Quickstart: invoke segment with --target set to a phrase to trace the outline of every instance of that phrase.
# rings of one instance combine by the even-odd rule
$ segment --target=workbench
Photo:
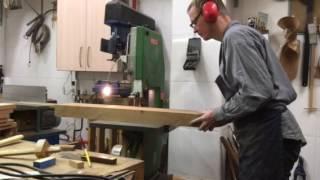
[[[44,170],[51,173],[68,174],[74,174],[76,173],[81,174],[92,175],[105,176],[117,171],[128,170],[133,170],[136,172],[134,177],[138,180],[144,180],[144,162],[141,160],[121,157],[117,157],[117,165],[111,165],[96,163],[92,163],[91,169],[86,162],[84,168],[85,169],[78,169],[74,168],[69,165],[69,159],[61,158],[66,156],[71,157],[72,154],[80,154],[84,153],[80,150],[75,151],[71,151],[65,152],[67,151],[57,153],[50,155],[56,157],[56,165],[45,169]],[[32,166],[34,160],[36,160],[36,155],[20,155],[18,156],[4,157],[0,157],[0,163],[19,163],[27,165]],[[33,142],[27,141],[23,141],[19,143],[3,147],[0,147],[0,150],[5,150],[23,148],[31,148],[36,144]],[[98,154],[93,152],[89,152],[89,154]],[[0,179],[3,177],[0,173]]]

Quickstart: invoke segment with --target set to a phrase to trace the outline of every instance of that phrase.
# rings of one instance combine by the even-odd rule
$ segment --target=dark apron
[[[283,156],[283,142],[281,130],[281,116],[282,110],[261,107],[259,110],[237,120],[233,121],[235,127],[237,139],[240,145],[239,152],[239,173],[238,180],[281,180],[283,176]],[[220,75],[216,81],[216,82],[227,101],[232,95],[230,94],[226,94],[224,93],[232,92],[224,83]]]
[[[234,121],[234,125],[236,130],[236,135],[240,146],[239,151],[239,180],[281,180],[283,176],[283,140],[281,130],[281,115],[282,111],[278,110],[268,109],[261,109],[245,117],[238,120]]]

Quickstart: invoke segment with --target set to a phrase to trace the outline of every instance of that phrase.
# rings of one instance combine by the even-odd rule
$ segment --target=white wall
[[[186,57],[188,39],[194,36],[192,30],[189,26],[190,22],[186,12],[189,1],[183,0],[174,0],[172,3],[172,40],[170,86],[170,108],[181,109],[197,110],[201,111],[218,106],[223,100],[220,92],[214,82],[218,73],[218,59],[220,43],[213,40],[206,42],[202,41],[202,52],[201,59],[196,71],[184,71],[183,67]],[[180,175],[194,179],[222,179],[223,175],[223,155],[219,138],[222,130],[218,129],[212,132],[201,132],[195,128],[180,127],[172,131],[169,135],[169,173]]]

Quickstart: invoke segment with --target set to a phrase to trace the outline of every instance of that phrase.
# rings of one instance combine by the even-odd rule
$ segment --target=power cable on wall
[[[41,0],[41,11],[40,13],[33,8],[31,4],[26,0],[23,2],[26,2],[25,3],[37,16],[33,19],[27,23],[27,26],[31,26],[30,27],[27,31],[24,36],[25,40],[31,38],[31,42],[29,52],[28,66],[29,65],[30,67],[31,63],[31,48],[33,44],[36,53],[39,54],[42,52],[48,43],[50,39],[50,28],[44,23],[46,18],[46,15],[50,13],[51,12],[56,12],[56,7],[54,2],[53,4],[53,8],[43,12],[43,0]]]

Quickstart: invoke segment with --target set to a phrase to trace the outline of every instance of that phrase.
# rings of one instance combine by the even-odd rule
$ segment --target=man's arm
[[[214,112],[212,111],[206,111],[199,117],[191,121],[190,120],[190,125],[195,127],[199,127],[199,130],[205,131],[209,130],[212,131],[215,127],[219,127],[224,125],[230,122],[231,121],[224,121],[226,120],[220,121],[216,121],[214,118]]]

